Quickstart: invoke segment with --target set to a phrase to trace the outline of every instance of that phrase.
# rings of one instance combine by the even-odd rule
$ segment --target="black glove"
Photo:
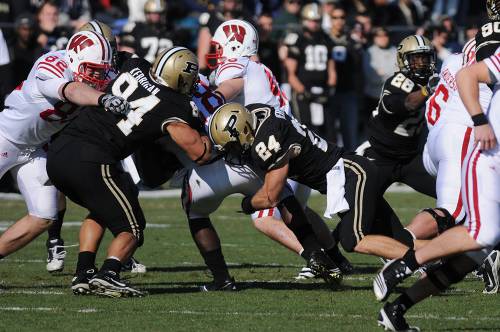
[[[241,206],[242,212],[249,215],[255,212],[256,211],[253,207],[251,202],[252,196],[246,196],[242,199]]]
[[[440,79],[438,74],[436,73],[434,73],[429,79],[427,84],[426,86],[427,92],[431,95],[434,93],[439,83]]]
[[[120,115],[127,116],[130,111],[130,105],[124,98],[112,95],[113,94],[102,94],[98,99],[98,104],[114,114]]]

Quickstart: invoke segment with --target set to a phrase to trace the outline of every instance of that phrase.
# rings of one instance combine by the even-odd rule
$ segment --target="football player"
[[[130,105],[122,98],[101,92],[109,82],[108,77],[112,64],[112,51],[108,41],[98,33],[87,31],[75,33],[69,41],[66,50],[50,52],[39,58],[33,66],[28,76],[6,99],[5,108],[0,114],[0,152],[3,157],[0,161],[0,176],[10,170],[17,182],[28,208],[28,214],[4,232],[0,238],[0,258],[4,257],[27,244],[48,228],[58,214],[57,190],[49,181],[46,171],[46,154],[44,146],[49,142],[50,138],[68,124],[79,112],[79,105],[103,106],[112,113],[126,112]]]
[[[46,268],[48,272],[55,272],[62,271],[64,267],[64,260],[66,256],[66,252],[63,240],[61,234],[61,230],[66,210],[66,201],[64,195],[58,193],[58,210],[57,218],[48,229],[48,238],[46,242],[47,252],[47,263]],[[118,52],[116,38],[109,26],[97,20],[92,20],[80,27],[78,31],[92,31],[101,34],[109,43],[111,47],[113,56],[112,68],[109,72],[110,79],[115,77],[117,69],[128,56],[125,52]],[[124,268],[134,273],[145,273],[146,267],[131,256],[129,261],[124,264]]]
[[[432,197],[436,197],[435,179],[424,169],[420,144],[425,123],[424,116],[425,102],[434,91],[438,79],[434,76],[435,61],[436,56],[434,48],[428,39],[422,36],[414,35],[404,38],[397,47],[397,63],[400,70],[385,81],[378,106],[373,112],[367,128],[369,139],[359,147],[355,152],[372,160],[379,167],[379,182],[383,193],[393,182],[402,182],[416,190]],[[438,214],[429,214],[435,211],[429,208],[428,212],[422,212],[420,218],[438,218]]]
[[[280,89],[272,72],[264,65],[255,61],[253,57],[258,53],[258,36],[254,27],[248,22],[241,20],[231,20],[221,24],[215,33],[212,42],[211,53],[207,54],[207,63],[215,70],[212,76],[217,89],[215,93],[211,92],[206,84],[199,84],[198,101],[200,112],[205,118],[206,124],[213,111],[226,100],[238,100],[243,103],[266,102],[286,112],[290,111],[288,101]],[[258,174],[249,164],[225,158],[205,166],[197,167],[188,172],[184,186],[185,208],[193,237],[206,263],[214,277],[214,282],[202,288],[202,290],[234,289],[234,281],[230,276],[221,251],[219,238],[209,219],[209,215],[217,209],[225,197],[233,193],[253,194],[260,186],[262,181]],[[303,251],[303,247],[296,237],[281,220],[278,209],[257,212],[253,215],[254,225],[262,232],[298,254]],[[330,246],[324,245],[327,249],[332,249],[332,253],[343,259],[337,248],[333,248],[334,242],[330,239]],[[309,260],[310,256],[306,251],[304,259]]]
[[[322,11],[319,4],[312,3],[304,6],[301,11],[303,31],[289,33],[284,39],[284,43],[287,47],[288,55],[284,62],[292,92],[293,107],[296,116],[301,122],[322,135],[326,132],[324,127],[326,115],[325,110],[329,95],[334,93],[336,82],[336,74],[332,51],[334,46],[329,36],[325,34],[321,28]]]
[[[88,108],[60,134],[50,146],[47,168],[50,179],[58,189],[75,202],[89,210],[89,217],[83,222],[80,232],[80,249],[75,277],[72,282],[72,289],[75,294],[87,294],[92,291],[105,296],[136,296],[142,294],[120,280],[121,263],[128,259],[135,249],[143,243],[144,216],[138,201],[137,190],[130,177],[122,170],[120,161],[140,147],[164,135],[170,135],[194,162],[202,163],[210,159],[211,145],[207,136],[202,136],[194,129],[200,126],[197,110],[191,103],[189,96],[192,92],[198,75],[198,64],[195,55],[184,47],[175,47],[159,54],[152,67],[145,59],[131,58],[120,68],[120,74],[110,84],[107,90],[129,100],[132,109],[129,113],[118,116],[101,108]],[[99,232],[102,228],[108,228],[115,237],[108,248],[107,258],[98,272],[95,264],[95,256],[101,238]],[[79,176],[74,176],[77,169]]]
[[[124,34],[121,38],[121,48],[127,52],[134,53],[152,63],[159,52],[165,49],[169,49],[175,44],[180,44],[178,40],[173,27],[165,22],[167,6],[165,0],[147,0],[144,5],[144,11],[147,22],[137,22],[130,32]]]
[[[462,69],[455,75],[460,96],[471,118],[474,128],[474,149],[466,156],[462,172],[462,198],[467,214],[466,224],[452,227],[417,251],[409,250],[404,257],[387,263],[375,279],[373,286],[377,299],[385,300],[399,283],[405,279],[422,264],[439,258],[451,256],[444,264],[411,287],[392,303],[387,303],[381,311],[379,321],[393,330],[408,326],[403,316],[406,311],[416,303],[447,288],[452,284],[460,281],[483,261],[487,253],[500,242],[500,151],[495,133],[500,132],[500,114],[498,106],[500,101],[500,46],[491,57]],[[488,108],[485,113],[479,99],[480,94],[479,83],[494,84],[494,92]]]
[[[249,155],[259,170],[265,173],[263,185],[255,194],[244,198],[241,205],[244,212],[249,214],[259,210],[278,206],[288,177],[294,179],[298,182],[327,195],[327,206],[324,216],[330,218],[335,214],[339,214],[341,221],[335,231],[344,249],[348,251],[376,255],[383,257],[401,257],[408,247],[413,247],[413,239],[404,230],[378,189],[377,168],[364,157],[350,154],[330,143],[282,111],[263,104],[250,104],[247,109],[238,103],[229,103],[220,107],[210,119],[209,135],[216,146],[223,151]]]

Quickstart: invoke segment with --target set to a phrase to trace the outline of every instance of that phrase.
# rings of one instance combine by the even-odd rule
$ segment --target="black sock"
[[[220,248],[207,252],[201,252],[206,264],[210,270],[216,282],[230,279],[230,277],[226,263],[224,257]]]
[[[313,251],[321,250],[321,249],[320,245],[319,245],[314,233],[310,232],[307,236],[301,238],[299,241],[303,247],[304,251],[300,254],[305,260],[309,260],[310,257]]]
[[[107,258],[104,262],[101,268],[101,270],[108,271],[112,271],[116,273],[117,274],[119,274],[121,270],[122,264],[120,261],[120,260],[113,258]]]
[[[83,271],[94,268],[95,267],[95,263],[96,253],[91,252],[87,251],[83,251],[85,252],[81,252],[78,254],[77,269],[77,273],[81,271]]]
[[[48,229],[48,233],[49,239],[61,239],[61,230],[64,217],[66,210],[67,209],[62,209],[64,210],[59,211],[57,217],[57,218]]]
[[[415,304],[411,299],[406,293],[404,293],[396,299],[392,304],[401,306],[403,310],[403,313],[407,311],[409,309]]]
[[[0,260],[4,258],[5,256],[0,254]]]
[[[420,264],[416,261],[415,252],[413,249],[409,249],[405,254],[402,259],[406,264],[410,270],[414,271],[420,267]]]
[[[333,261],[337,262],[343,259],[344,257],[341,253],[338,247],[338,245],[336,245],[331,248],[327,250],[326,251],[327,254]]]

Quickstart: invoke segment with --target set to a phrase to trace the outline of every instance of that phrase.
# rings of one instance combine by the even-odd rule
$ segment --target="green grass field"
[[[148,268],[148,273],[140,276],[124,274],[136,286],[150,293],[146,298],[118,299],[74,296],[69,287],[77,256],[77,248],[69,248],[64,272],[52,276],[45,271],[45,234],[25,248],[0,262],[0,331],[82,331],[86,330],[205,331],[382,331],[376,324],[376,317],[381,304],[376,301],[372,291],[372,278],[381,265],[377,258],[359,255],[347,255],[358,269],[354,274],[346,276],[341,290],[331,291],[319,280],[297,282],[294,278],[304,261],[260,234],[254,229],[248,217],[237,213],[240,199],[230,197],[213,217],[214,224],[220,234],[226,259],[242,291],[231,293],[199,293],[196,288],[211,279],[192,240],[178,199],[150,199],[142,201],[147,221],[150,225],[145,234],[145,245],[135,254]],[[471,276],[442,296],[435,297],[413,308],[407,315],[409,322],[428,331],[500,331],[500,299],[498,295],[482,295],[483,282]],[[419,195],[405,193],[388,195],[389,200],[404,222],[408,222],[419,209],[433,204],[432,200]],[[72,204],[68,208],[63,236],[67,244],[77,244],[78,223],[85,214],[84,210]],[[16,220],[26,212],[22,201],[0,201],[0,224],[5,230],[6,222]],[[321,213],[325,201],[321,196],[311,198],[311,206]],[[102,263],[103,255],[101,251],[97,261]],[[416,280],[412,277],[405,286]],[[102,244],[107,245],[108,236]]]

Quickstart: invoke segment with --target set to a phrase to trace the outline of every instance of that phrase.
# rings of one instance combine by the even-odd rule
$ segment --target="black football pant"
[[[378,170],[376,166],[366,158],[355,155],[344,155],[344,162],[345,176],[346,180],[344,188],[346,192],[344,196],[349,205],[349,210],[339,214],[341,220],[335,229],[332,234],[334,238],[346,251],[350,252],[354,251],[355,246],[362,240],[365,235],[372,234],[378,234],[387,236],[395,239],[410,247],[413,247],[413,239],[410,234],[405,230],[397,216],[384,198],[378,187]]]
[[[138,191],[129,174],[123,171],[119,163],[110,164],[87,160],[84,156],[88,156],[90,150],[98,148],[69,136],[61,135],[50,146],[47,159],[47,171],[50,179],[55,186],[59,190],[74,202],[88,209],[90,213],[89,216],[104,227],[109,229],[115,236],[122,232],[132,233],[136,237],[139,247],[143,242],[143,231],[145,227],[145,219],[138,200]]]
[[[396,160],[385,157],[377,153],[373,147],[369,147],[364,152],[364,156],[372,160],[378,168],[379,178],[379,186],[383,194],[392,183],[399,182],[404,183],[420,193],[436,198],[436,182],[435,178],[428,174],[423,165],[422,155],[419,154],[412,158],[405,160]]]

